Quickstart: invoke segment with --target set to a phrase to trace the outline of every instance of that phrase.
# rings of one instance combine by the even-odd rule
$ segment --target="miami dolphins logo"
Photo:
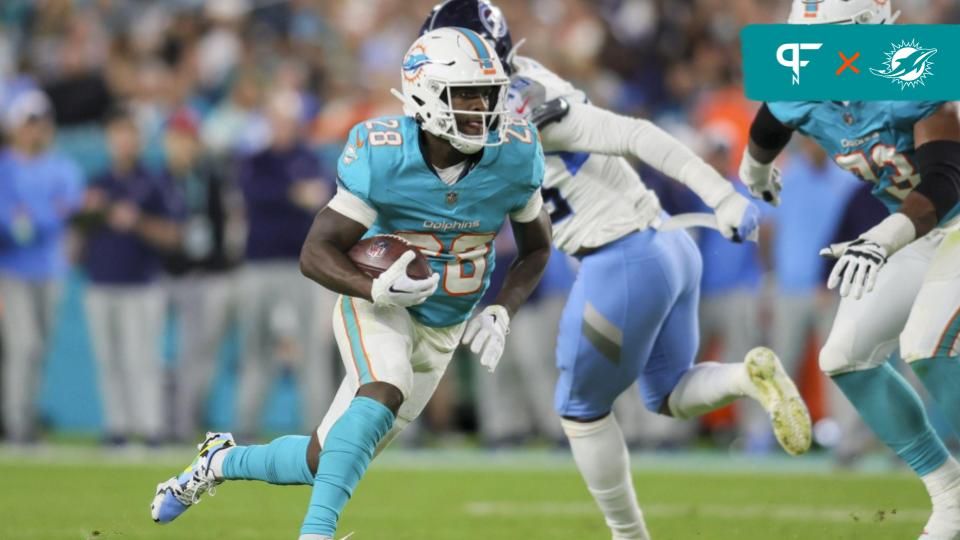
[[[429,64],[436,64],[450,66],[454,64],[454,61],[444,62],[437,61],[428,56],[423,45],[417,45],[408,52],[403,61],[402,68],[403,76],[408,82],[413,82],[420,78],[423,67]]]
[[[910,87],[914,87],[925,84],[924,80],[933,74],[932,69],[933,63],[930,59],[938,50],[933,48],[927,49],[921,47],[915,39],[909,42],[903,41],[898,45],[892,44],[892,50],[886,54],[886,61],[883,69],[870,68],[870,72],[877,76],[884,77],[900,85],[901,90]]]
[[[419,45],[409,51],[402,64],[403,76],[409,81],[414,81],[418,79],[423,66],[431,63],[431,59],[425,53],[423,46]]]

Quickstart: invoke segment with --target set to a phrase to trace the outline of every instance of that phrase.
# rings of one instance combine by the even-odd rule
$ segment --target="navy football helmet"
[[[506,21],[499,8],[487,0],[448,0],[440,4],[436,5],[421,27],[420,35],[441,27],[456,26],[472,30],[480,35],[492,44],[503,65],[504,69],[508,75],[512,72],[509,55],[513,49],[513,44]]]

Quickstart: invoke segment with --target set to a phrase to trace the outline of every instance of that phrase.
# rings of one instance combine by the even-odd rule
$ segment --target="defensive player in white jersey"
[[[539,125],[548,164],[542,191],[553,225],[556,245],[582,262],[563,315],[556,349],[560,375],[554,401],[578,467],[616,540],[649,538],[635,495],[624,436],[611,413],[612,402],[637,380],[648,410],[681,418],[699,415],[746,395],[759,401],[770,413],[778,441],[792,455],[806,451],[810,443],[810,420],[805,406],[775,355],[765,347],[752,350],[743,363],[725,364],[710,362],[692,365],[699,344],[697,315],[702,261],[692,239],[684,232],[657,232],[664,215],[655,194],[646,188],[624,156],[634,156],[687,185],[714,209],[722,235],[741,242],[757,228],[759,210],[718,173],[678,141],[646,120],[624,117],[593,106],[581,91],[531,59],[514,56],[508,26],[495,6],[484,0],[451,0],[435,7],[422,28],[423,33],[442,26],[468,27],[492,42],[512,75],[508,107]]]
[[[758,111],[750,130],[750,143],[741,163],[740,176],[755,195],[777,205],[779,198],[779,173],[772,164],[795,130],[813,139],[833,156],[837,164],[874,185],[872,193],[889,208],[891,215],[853,241],[830,246],[822,254],[840,258],[827,283],[830,288],[839,286],[842,298],[829,336],[819,355],[820,368],[838,385],[876,435],[921,477],[931,497],[933,511],[921,537],[925,540],[960,540],[960,465],[949,453],[929,424],[918,394],[886,360],[899,344],[899,354],[912,368],[956,431],[960,433],[960,197],[960,121],[955,104],[935,102],[804,102],[768,102]],[[867,0],[793,1],[790,24],[890,24],[896,17],[890,3]]]

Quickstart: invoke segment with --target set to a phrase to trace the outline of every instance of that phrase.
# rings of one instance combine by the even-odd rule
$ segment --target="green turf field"
[[[915,539],[928,513],[922,485],[904,473],[831,473],[826,465],[792,467],[781,473],[779,463],[810,463],[793,461],[753,462],[741,459],[732,467],[724,456],[687,457],[677,460],[637,459],[636,485],[654,539],[766,540],[777,539]],[[390,450],[370,471],[343,515],[340,536],[355,530],[352,540],[485,540],[489,539],[558,540],[610,539],[602,522],[565,453],[523,455],[519,458],[458,452],[455,457]],[[153,487],[191,459],[188,450],[134,459],[76,455],[60,449],[53,458],[0,455],[0,516],[0,538],[68,540],[109,539],[188,539],[192,540],[255,539],[295,540],[309,495],[307,487],[280,487],[246,482],[222,485],[214,498],[206,498],[172,525],[158,526],[151,522],[148,509]],[[183,453],[182,465],[173,461]]]

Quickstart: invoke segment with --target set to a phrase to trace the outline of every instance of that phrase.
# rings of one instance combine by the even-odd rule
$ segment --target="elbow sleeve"
[[[787,145],[792,135],[793,130],[778,120],[771,112],[765,102],[758,111],[750,127],[750,139],[756,144],[762,148],[779,152]]]
[[[914,158],[922,180],[915,191],[923,195],[932,203],[936,210],[937,221],[939,222],[960,203],[960,141],[938,140],[923,144],[915,150]]]

